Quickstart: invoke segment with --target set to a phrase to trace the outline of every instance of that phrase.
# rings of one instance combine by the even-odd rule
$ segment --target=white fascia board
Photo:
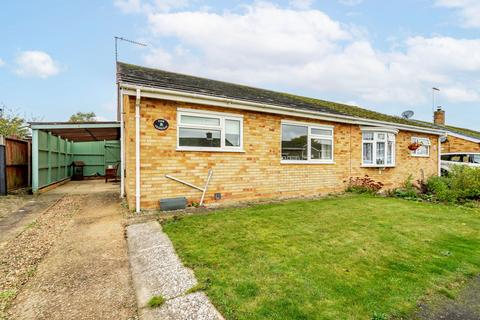
[[[148,87],[134,85],[126,83],[120,83],[120,87],[124,89],[124,94],[135,96],[137,87],[140,89],[143,97],[200,104],[260,112],[277,114],[336,122],[372,126],[388,126],[397,128],[406,131],[420,132],[437,135],[446,135],[444,130],[431,129],[401,124],[394,123],[355,117],[308,110],[293,110],[290,108],[267,104],[210,96],[179,91],[170,90]]]
[[[475,155],[480,154],[480,152],[450,152],[448,153],[442,153],[442,155],[460,155],[458,154],[465,155]]]
[[[396,128],[391,126],[391,125],[389,126],[378,127],[374,127],[368,126],[369,127],[363,126],[361,126],[361,131],[377,132],[385,132],[389,133],[398,134],[399,130]]]
[[[472,138],[474,137],[467,136],[453,132],[449,131],[447,131],[447,136],[451,136],[465,140],[477,143],[480,143],[480,139]]]
[[[31,124],[30,126],[32,130],[44,130],[65,129],[84,129],[105,128],[120,128],[120,121],[119,123],[111,124],[83,124],[79,123],[73,124],[75,123],[69,124]]]
[[[328,125],[315,123],[299,121],[289,120],[281,120],[281,124],[288,124],[293,125],[308,126],[315,127],[328,129],[332,129],[335,127],[332,125]]]

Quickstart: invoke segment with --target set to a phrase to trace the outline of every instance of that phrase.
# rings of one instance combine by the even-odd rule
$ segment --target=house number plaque
[[[154,122],[154,127],[158,130],[164,131],[164,130],[168,129],[169,125],[168,121],[164,119],[156,119]]]

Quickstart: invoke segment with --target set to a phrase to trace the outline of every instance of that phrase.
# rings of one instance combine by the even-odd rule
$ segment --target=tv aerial
[[[117,63],[118,59],[118,40],[127,42],[133,44],[146,47],[148,45],[143,43],[142,43],[128,39],[121,37],[116,36],[114,37],[115,41],[115,60]]]
[[[401,116],[403,117],[401,118],[408,119],[409,119],[413,117],[414,113],[415,112],[411,110],[407,110],[403,112],[402,112]]]

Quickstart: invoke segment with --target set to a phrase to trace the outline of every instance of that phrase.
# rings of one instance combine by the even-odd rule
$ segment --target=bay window
[[[413,156],[425,157],[429,157],[430,153],[430,148],[431,142],[430,144],[430,139],[426,138],[414,137],[412,137],[412,143],[416,143],[420,145],[421,146],[417,149],[412,151],[411,154]]]
[[[282,126],[281,159],[283,163],[333,163],[333,126],[327,126],[304,124],[292,122],[282,122]]]
[[[395,166],[395,134],[397,133],[395,130],[385,129],[384,130],[380,129],[363,129],[362,134],[362,165],[372,167],[390,167]]]
[[[178,109],[178,131],[177,150],[207,151],[242,151],[243,147],[243,117],[240,115],[233,115],[197,110],[188,110]]]

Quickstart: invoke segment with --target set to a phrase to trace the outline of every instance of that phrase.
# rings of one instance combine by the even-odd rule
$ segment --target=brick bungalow
[[[461,153],[476,152],[480,153],[480,132],[469,129],[456,127],[448,125],[446,125],[445,118],[445,111],[440,107],[434,112],[434,123],[438,129],[446,131],[447,137],[442,142],[442,153]]]
[[[122,63],[117,63],[117,79],[120,99],[119,112],[122,124],[123,162],[122,195],[126,195],[129,207],[137,210],[159,208],[159,199],[181,197],[198,202],[202,194],[199,190],[166,177],[170,175],[195,186],[204,186],[209,168],[214,171],[205,196],[205,204],[212,205],[266,199],[312,196],[343,191],[347,178],[367,175],[384,183],[386,188],[399,187],[411,174],[415,180],[439,174],[440,138],[445,131],[426,123],[421,123],[352,106],[158,70]],[[421,152],[412,152],[407,148],[413,141],[420,141],[423,145]]]

